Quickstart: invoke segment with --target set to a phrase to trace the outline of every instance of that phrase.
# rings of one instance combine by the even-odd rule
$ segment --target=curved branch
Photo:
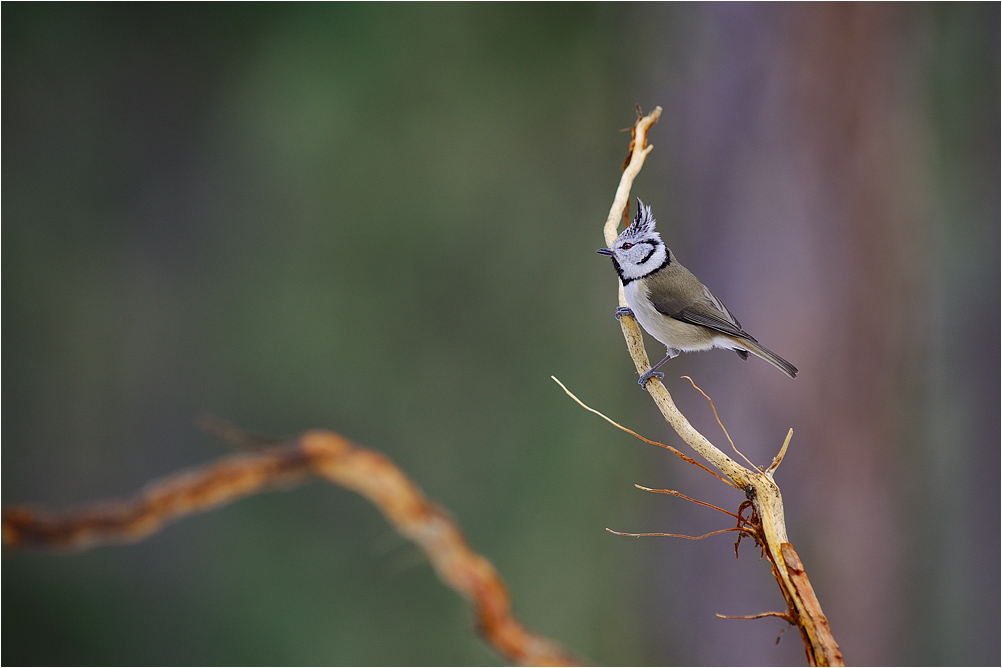
[[[105,542],[139,541],[175,519],[211,509],[274,486],[299,483],[314,475],[356,492],[371,501],[397,530],[418,545],[427,555],[439,578],[473,602],[483,636],[497,651],[513,662],[524,665],[582,665],[553,641],[531,633],[513,617],[506,585],[490,561],[470,548],[456,522],[424,496],[415,484],[383,454],[356,446],[335,432],[309,431],[296,438],[249,453],[230,455],[206,466],[152,482],[131,499],[96,504],[79,510],[55,514],[18,506],[2,509],[3,544],[11,548],[36,547],[81,549]],[[224,433],[225,440],[247,442],[249,436],[230,427]]]

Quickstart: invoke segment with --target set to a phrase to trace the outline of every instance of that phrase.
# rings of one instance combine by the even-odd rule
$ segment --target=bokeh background
[[[205,411],[275,436],[323,426],[389,454],[433,498],[455,513],[474,547],[492,559],[509,584],[519,618],[592,662],[610,664],[804,665],[800,636],[779,620],[727,621],[714,617],[783,608],[766,562],[746,542],[737,561],[728,535],[700,541],[614,537],[604,529],[701,533],[729,524],[713,511],[632,487],[669,487],[734,509],[742,495],[575,407],[548,377],[555,374],[588,403],[647,435],[680,445],[640,390],[613,315],[617,283],[607,259],[595,255],[626,151],[635,105],[665,107],[635,193],[652,206],[666,241],[757,338],[801,368],[794,382],[766,364],[721,351],[682,357],[668,364],[668,386],[698,429],[724,443],[707,405],[679,376],[689,373],[712,397],[742,452],[767,464],[792,426],[792,449],[779,473],[790,531],[848,661],[857,664],[998,664],[1000,660],[1000,134],[999,4],[383,5],[379,4],[75,5],[4,3],[2,15],[3,502],[63,506],[131,493],[151,479],[228,453],[192,424]],[[142,543],[67,554],[3,553],[3,664],[497,664],[500,660],[478,639],[470,610],[366,501],[318,482],[289,491],[268,493],[177,523]]]

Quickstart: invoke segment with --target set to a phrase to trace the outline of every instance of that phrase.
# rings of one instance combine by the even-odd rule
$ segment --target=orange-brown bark
[[[393,526],[423,549],[441,580],[473,602],[483,637],[504,657],[521,665],[581,665],[553,641],[531,633],[513,617],[507,588],[491,562],[471,549],[451,517],[428,500],[408,477],[383,454],[354,445],[339,434],[326,431],[310,431],[292,440],[250,452],[232,455],[198,469],[166,477],[151,484],[130,499],[95,504],[75,511],[52,513],[21,506],[2,509],[3,544],[11,548],[34,547],[80,549],[104,542],[139,541],[171,521],[189,514],[205,511],[273,486],[291,484],[315,475],[361,494],[379,508]]]

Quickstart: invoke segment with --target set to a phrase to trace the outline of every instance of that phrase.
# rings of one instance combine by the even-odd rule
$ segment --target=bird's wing
[[[754,341],[756,340],[741,328],[739,324],[728,319],[725,314],[703,301],[699,301],[671,316],[677,319],[691,324],[704,326],[730,335]]]
[[[700,285],[703,294],[701,298],[688,303],[670,299],[664,300],[652,300],[656,309],[663,314],[676,319],[690,324],[707,327],[726,334],[755,341],[753,337],[743,330],[739,322],[721,301],[704,286]]]

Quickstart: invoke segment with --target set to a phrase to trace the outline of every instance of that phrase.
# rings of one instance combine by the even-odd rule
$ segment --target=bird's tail
[[[795,378],[799,370],[786,360],[754,341],[746,339],[741,339],[737,341],[741,347],[770,363],[782,371],[791,378]],[[747,353],[743,357],[747,358]],[[739,355],[742,351],[738,350]]]

